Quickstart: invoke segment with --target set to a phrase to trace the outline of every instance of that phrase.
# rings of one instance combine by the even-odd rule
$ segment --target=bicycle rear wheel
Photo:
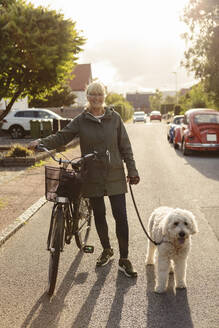
[[[81,249],[85,246],[86,241],[89,235],[91,224],[92,210],[89,199],[80,196],[79,200],[77,212],[77,220],[76,218],[77,229],[75,235],[75,240],[78,248]]]
[[[51,219],[53,223],[51,229],[51,235],[49,248],[50,252],[49,264],[48,283],[48,287],[47,292],[49,296],[52,296],[55,288],[57,278],[60,253],[63,247],[64,229],[64,216],[63,209],[61,206],[57,206],[54,211],[53,213],[53,217]]]

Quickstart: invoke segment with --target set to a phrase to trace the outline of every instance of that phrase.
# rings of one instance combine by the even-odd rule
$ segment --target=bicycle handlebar
[[[70,164],[72,167],[79,168],[82,164],[84,160],[90,158],[90,159],[93,158],[95,159],[97,157],[98,153],[98,152],[95,151],[91,153],[86,154],[81,157],[75,162],[72,161],[76,160],[76,158],[71,160],[64,159],[60,158],[56,158],[51,152],[51,151],[47,149],[44,145],[41,144],[36,147],[36,150],[40,151],[44,151],[48,153],[53,160],[59,163],[59,165],[64,164]]]

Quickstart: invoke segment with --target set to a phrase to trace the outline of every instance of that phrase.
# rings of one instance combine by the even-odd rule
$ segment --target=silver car
[[[133,118],[133,123],[140,122],[142,122],[146,123],[146,115],[144,111],[136,111],[135,113],[134,111]]]

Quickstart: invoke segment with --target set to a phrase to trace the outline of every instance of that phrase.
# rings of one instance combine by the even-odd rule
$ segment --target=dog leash
[[[150,237],[145,228],[140,217],[136,203],[134,197],[131,185],[129,182],[129,186],[132,199],[137,215],[143,230],[147,237],[151,242],[157,246],[157,245],[161,245],[163,243],[163,239],[161,242],[156,242]]]

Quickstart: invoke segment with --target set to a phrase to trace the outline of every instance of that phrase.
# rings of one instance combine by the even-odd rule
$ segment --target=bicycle
[[[95,160],[98,152],[94,152],[72,160],[57,158],[45,147],[42,145],[38,145],[37,150],[42,151],[46,151],[51,157],[55,161],[59,163],[60,167],[45,166],[45,196],[48,201],[54,202],[51,217],[49,231],[47,241],[47,249],[50,253],[49,265],[48,286],[47,292],[49,296],[52,296],[54,292],[57,278],[60,254],[63,250],[65,244],[70,244],[73,236],[74,236],[77,247],[85,253],[93,253],[94,247],[86,244],[90,230],[91,225],[92,211],[89,199],[83,197],[81,190],[82,184],[83,169],[84,165],[87,160]],[[66,168],[70,165],[71,169]]]

